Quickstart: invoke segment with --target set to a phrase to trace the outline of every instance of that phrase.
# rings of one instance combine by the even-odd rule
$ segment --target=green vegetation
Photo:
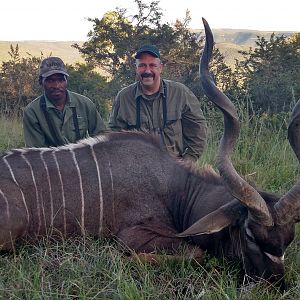
[[[20,121],[17,117],[9,118],[4,117],[6,116],[1,116],[0,119],[0,153],[6,150],[10,150],[10,149],[22,147],[24,146],[22,129],[22,125]]]
[[[233,157],[234,165],[238,172],[244,176],[249,180],[256,183],[258,188],[267,190],[281,194],[288,190],[294,184],[299,172],[299,166],[295,156],[288,142],[287,135],[287,125],[289,121],[289,114],[285,113],[273,115],[264,114],[260,115],[253,114],[249,117],[248,106],[238,106],[241,126],[241,132]],[[214,160],[219,141],[223,133],[223,117],[217,109],[209,107],[205,109],[207,118],[209,123],[209,135],[207,148],[199,163],[204,164],[208,163],[214,165]]]
[[[72,239],[59,243],[45,239],[34,245],[24,243],[14,254],[1,256],[0,261],[1,266],[0,295],[1,299],[107,299],[122,299],[126,300],[157,299],[167,300],[172,299],[203,299],[212,300],[235,299],[260,300],[297,299],[300,291],[299,280],[299,273],[296,273],[295,265],[299,260],[299,254],[289,251],[288,256],[289,263],[287,271],[290,282],[290,288],[281,296],[276,290],[268,289],[266,284],[261,283],[254,286],[237,286],[238,271],[235,267],[214,259],[207,260],[203,265],[187,260],[180,263],[173,263],[164,258],[158,266],[125,256],[118,250],[116,244],[103,240],[94,240],[90,238]]]
[[[246,91],[247,94],[251,96],[255,113],[268,112],[276,113],[274,112],[290,111],[292,107],[299,98],[300,94],[300,88],[299,84],[300,74],[299,70],[300,64],[300,33],[297,33],[288,39],[282,36],[276,37],[272,34],[269,40],[259,37],[256,42],[256,48],[248,51],[242,51],[241,53],[246,58],[236,64],[236,69],[235,73],[237,81],[240,83],[241,91]]]

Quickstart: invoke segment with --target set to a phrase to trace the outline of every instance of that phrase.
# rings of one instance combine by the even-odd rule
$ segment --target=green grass
[[[138,260],[134,260],[123,254],[122,246],[115,241],[80,237],[58,242],[50,240],[46,238],[35,243],[21,242],[13,253],[8,253],[0,255],[0,299],[129,299],[135,300],[203,299],[207,300],[240,299],[259,300],[300,299],[300,227],[297,225],[297,236],[286,252],[286,280],[288,284],[287,291],[281,295],[275,289],[270,289],[266,283],[261,283],[254,286],[238,286],[238,280],[239,268],[221,259],[207,258],[201,265],[189,260],[185,260],[180,263],[170,262],[166,256],[158,266]],[[267,116],[249,119],[243,112],[240,113],[242,122],[241,137],[234,153],[233,158],[234,164],[241,174],[256,182],[258,186],[269,191],[284,193],[292,186],[298,175],[299,165],[286,139],[286,119]],[[21,122],[16,119],[0,119],[0,151],[23,146]],[[219,113],[212,111],[207,115],[210,129],[207,148],[199,164],[209,163],[214,164],[214,157],[219,138],[222,133],[221,117]]]
[[[159,266],[132,259],[122,254],[122,247],[115,242],[104,240],[95,240],[91,238],[81,238],[71,239],[60,242],[50,241],[46,239],[40,241],[36,244],[30,244],[24,243],[18,246],[16,252],[0,256],[0,299],[134,299],[138,300],[147,299],[159,300],[180,299],[271,299],[296,299],[300,291],[299,274],[295,259],[290,257],[294,254],[291,248],[288,254],[287,276],[291,286],[285,294],[281,295],[274,290],[269,289],[267,285],[262,283],[252,287],[244,286],[240,289],[237,284],[238,271],[236,267],[227,264],[223,260],[209,259],[202,265],[186,260],[176,264],[165,259]]]
[[[22,124],[20,120],[18,118],[14,117],[10,118],[6,118],[2,116],[0,116],[0,152],[14,148],[24,147],[22,128]]]

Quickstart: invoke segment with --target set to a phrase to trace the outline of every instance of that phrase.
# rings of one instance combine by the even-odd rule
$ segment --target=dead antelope
[[[239,176],[232,165],[230,155],[239,134],[239,123],[233,104],[215,85],[208,71],[208,64],[212,53],[213,37],[208,25],[204,20],[206,35],[206,46],[201,60],[200,73],[203,86],[207,95],[223,111],[225,122],[224,133],[217,156],[220,176],[210,169],[200,171],[174,158],[161,147],[156,139],[146,134],[130,132],[113,133],[83,140],[78,143],[56,148],[26,149],[17,149],[6,152],[0,159],[0,244],[2,249],[11,249],[16,241],[22,237],[29,238],[60,234],[64,236],[89,234],[95,236],[115,236],[136,253],[148,253],[162,250],[174,255],[179,246],[185,245],[189,253],[201,261],[204,251],[216,256],[224,256],[228,258],[238,258],[242,261],[245,272],[252,277],[281,282],[283,288],[284,267],[283,262],[284,252],[293,239],[295,224],[298,220],[299,196],[299,181],[284,197],[278,197],[270,193],[257,191]],[[289,130],[291,144],[299,157],[299,145],[296,128],[299,121],[300,106],[296,105]]]

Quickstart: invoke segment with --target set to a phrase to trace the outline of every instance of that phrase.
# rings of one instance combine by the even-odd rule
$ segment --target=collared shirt
[[[46,95],[44,95],[46,102],[46,109],[59,135],[58,139],[63,141],[65,144],[75,142],[76,140],[76,135],[73,117],[72,107],[76,107],[76,110],[80,137],[83,138],[105,132],[106,129],[104,123],[97,110],[95,105],[89,98],[67,90],[67,100],[63,110],[59,110],[47,99]],[[40,102],[41,96],[40,96],[27,105],[24,111],[23,120],[23,126],[24,138],[26,147],[41,147],[56,146],[53,134],[50,130],[43,111],[41,109]]]
[[[155,133],[160,129],[163,129],[163,139],[166,145],[169,150],[175,152],[176,155],[193,160],[197,160],[201,155],[205,146],[207,131],[206,121],[201,110],[199,101],[193,93],[184,85],[178,82],[167,80],[163,80],[166,88],[165,91],[161,80],[159,93],[154,98],[144,95],[139,82],[130,85],[119,92],[114,101],[109,123],[109,127],[113,130],[117,131],[134,129],[137,127],[136,116],[136,99],[140,98],[140,129]],[[166,126],[163,128],[163,108],[162,99],[166,96],[167,115]]]

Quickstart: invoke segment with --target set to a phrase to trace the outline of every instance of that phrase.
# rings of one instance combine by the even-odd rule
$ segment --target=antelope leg
[[[177,232],[175,232],[170,229],[163,228],[156,225],[151,226],[151,225],[146,226],[142,225],[134,225],[136,226],[129,227],[122,230],[117,234],[118,239],[128,248],[128,252],[132,255],[132,251],[136,252],[132,256],[136,256],[144,261],[155,262],[168,257],[173,260],[182,261],[183,258],[190,258],[202,262],[204,256],[204,252],[201,248],[188,244],[184,239],[176,237]],[[180,248],[185,250],[183,255],[178,255]],[[159,255],[157,253],[162,251],[167,255]]]

